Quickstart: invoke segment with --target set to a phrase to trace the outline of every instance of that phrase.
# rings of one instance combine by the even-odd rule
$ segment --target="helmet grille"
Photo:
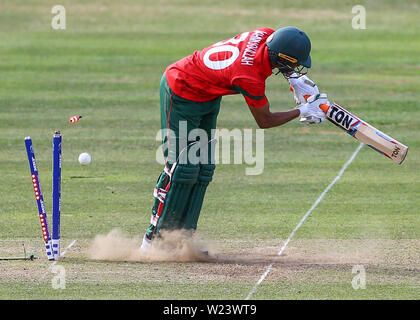
[[[277,53],[272,50],[268,47],[268,53],[269,57],[272,67],[277,67],[279,61]]]

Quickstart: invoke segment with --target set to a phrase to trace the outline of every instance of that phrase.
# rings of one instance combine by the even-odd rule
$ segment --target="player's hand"
[[[320,123],[326,119],[325,113],[318,107],[322,104],[331,105],[327,98],[327,94],[323,93],[324,94],[318,94],[310,96],[307,100],[307,103],[300,105],[298,108],[300,112],[300,118],[301,116],[300,122],[305,123],[311,124],[316,123]]]
[[[321,118],[317,116],[304,116],[306,117],[301,117],[299,121],[304,124],[316,124],[321,122],[325,120],[326,119]]]
[[[315,84],[310,78],[305,75],[302,76],[298,78],[289,78],[288,80],[290,84],[290,89],[294,94],[294,98],[296,102],[296,104],[304,104],[307,102],[307,98],[309,98],[309,96],[319,94],[319,92],[318,88]]]

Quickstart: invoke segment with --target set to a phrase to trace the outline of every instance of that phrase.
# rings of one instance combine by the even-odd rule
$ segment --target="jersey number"
[[[241,34],[239,38],[231,38],[231,39],[219,42],[213,45],[213,48],[209,49],[205,54],[203,58],[204,64],[209,68],[215,70],[219,70],[224,69],[228,67],[235,62],[239,55],[240,51],[237,47],[232,45],[237,45],[241,42],[245,40],[249,34],[249,31]],[[220,60],[216,61],[210,60],[210,55],[221,52],[230,52],[232,53],[231,57],[224,60]],[[229,43],[234,44],[230,45]]]

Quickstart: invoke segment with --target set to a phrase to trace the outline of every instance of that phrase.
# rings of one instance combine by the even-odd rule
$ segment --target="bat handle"
[[[326,114],[327,114],[328,110],[330,107],[330,106],[326,104],[322,104],[318,107]]]

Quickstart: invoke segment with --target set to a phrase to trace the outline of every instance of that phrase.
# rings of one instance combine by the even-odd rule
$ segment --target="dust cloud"
[[[187,262],[208,261],[212,258],[200,250],[207,247],[203,241],[191,236],[185,230],[163,231],[154,239],[150,248],[147,252],[140,251],[140,247],[142,240],[140,237],[131,238],[125,235],[119,229],[115,229],[104,235],[97,235],[91,245],[88,252],[89,258],[94,260],[117,261],[148,262]]]

